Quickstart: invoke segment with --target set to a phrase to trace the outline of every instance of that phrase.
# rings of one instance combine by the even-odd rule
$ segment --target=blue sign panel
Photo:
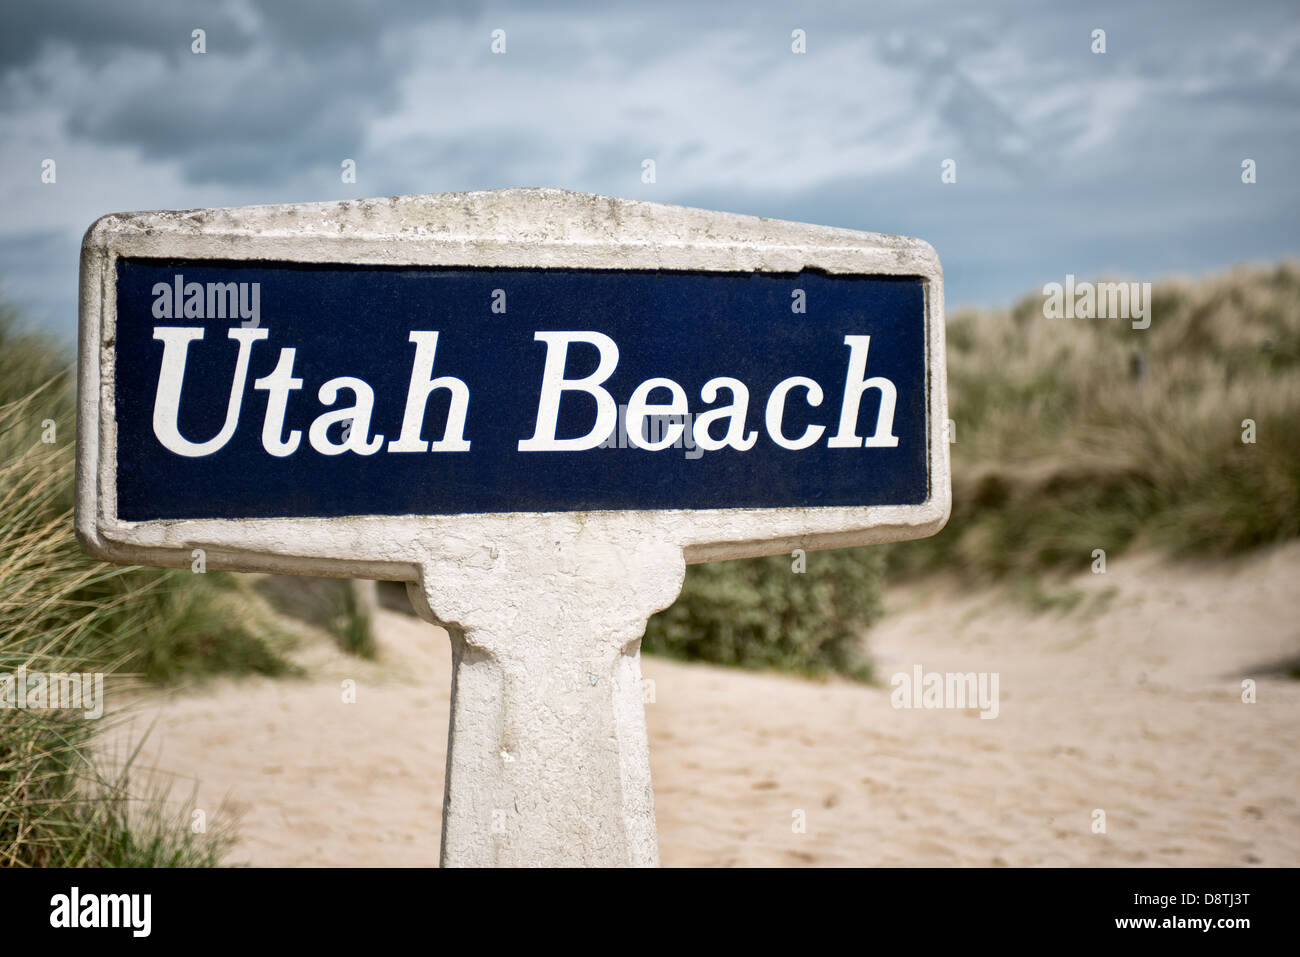
[[[122,520],[423,515],[528,511],[755,508],[921,504],[929,498],[924,286],[919,278],[699,272],[367,266],[123,259],[117,265],[115,376],[117,517]]]

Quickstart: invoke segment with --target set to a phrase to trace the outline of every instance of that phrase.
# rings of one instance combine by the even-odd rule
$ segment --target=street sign
[[[490,512],[922,505],[929,499],[924,283],[916,277],[840,277],[805,271],[793,274],[298,265],[285,262],[172,262],[123,257],[117,261],[114,360],[117,518],[124,521],[457,514]]]
[[[655,852],[649,787],[636,651],[646,617],[674,600],[685,562],[872,543],[933,534],[947,520],[949,501],[941,268],[931,247],[914,240],[549,190],[511,190],[326,204],[110,215],[91,226],[82,249],[77,532],[88,552],[109,560],[183,566],[202,548],[208,567],[407,580],[420,613],[448,627],[459,650],[443,852],[446,863],[591,862],[653,863]],[[591,822],[556,821],[545,787],[568,800],[585,787]],[[579,659],[614,684],[599,696],[557,680]],[[541,671],[575,710],[536,700],[524,677]],[[529,754],[496,767],[506,724]],[[585,745],[543,716],[569,712]],[[574,770],[571,747],[606,755]],[[513,809],[523,788],[535,816]]]

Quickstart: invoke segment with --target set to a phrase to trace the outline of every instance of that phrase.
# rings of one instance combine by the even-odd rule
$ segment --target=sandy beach
[[[824,682],[646,658],[643,674],[654,681],[655,699],[647,708],[662,862],[665,866],[1038,865],[1239,866],[1300,864],[1300,759],[1294,740],[1300,721],[1300,683],[1285,676],[1283,663],[1300,657],[1300,542],[1228,564],[1173,565],[1144,554],[1114,559],[1105,575],[1084,574],[1064,584],[1085,594],[1074,611],[1035,613],[999,592],[974,592],[933,580],[886,589],[887,616],[866,637],[879,680],[872,686],[834,679]],[[450,652],[446,634],[408,615],[382,609],[376,629],[382,656],[373,663],[348,657],[322,635],[306,637],[294,657],[307,669],[307,678],[220,680],[196,690],[148,693],[130,727],[113,736],[117,748],[153,722],[143,763],[167,770],[182,796],[198,781],[199,803],[211,818],[238,816],[240,838],[230,860],[259,866],[436,865],[449,702]],[[925,671],[997,673],[999,716],[987,721],[974,709],[898,709],[891,705],[890,677],[920,665]],[[357,703],[342,704],[342,682],[357,682]],[[1242,679],[1256,681],[1254,704],[1242,702]],[[1097,809],[1105,813],[1105,833],[1093,832]]]

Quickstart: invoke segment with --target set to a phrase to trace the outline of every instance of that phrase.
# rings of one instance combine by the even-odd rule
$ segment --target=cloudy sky
[[[714,2],[325,3],[314,0],[216,0],[201,4],[132,0],[44,0],[4,5],[0,26],[0,293],[23,307],[36,323],[68,339],[75,330],[78,245],[85,227],[111,211],[271,203],[541,185],[917,236],[933,242],[945,266],[949,305],[1004,303],[1068,273],[1148,279],[1300,254],[1300,3],[1103,0],[1051,9],[1039,0],[920,0],[828,3]],[[355,159],[357,183],[341,183],[340,162]],[[1255,160],[1258,183],[1242,184],[1241,163]],[[206,54],[190,52],[195,28],[206,30]],[[790,50],[795,28],[806,31],[806,54]],[[645,158],[655,159],[657,182],[640,181]],[[489,49],[495,29],[505,30],[506,54]],[[940,182],[946,159],[956,160],[956,183]],[[1091,52],[1095,29],[1105,29],[1106,53]],[[41,182],[45,159],[55,159],[56,183]]]

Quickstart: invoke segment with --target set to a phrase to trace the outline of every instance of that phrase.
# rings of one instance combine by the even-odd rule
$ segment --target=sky
[[[207,3],[44,0],[3,5],[0,27],[0,297],[19,306],[33,324],[69,341],[75,335],[79,244],[86,227],[108,212],[311,201],[539,185],[918,237],[933,243],[944,265],[948,306],[1007,304],[1067,275],[1148,280],[1300,255],[1300,3],[1098,0],[1086,4],[953,0],[830,3],[712,2],[325,3],[318,0],[211,0]],[[356,161],[356,183],[341,181],[345,159]],[[193,30],[205,30],[206,53],[193,53]],[[1256,183],[1241,182],[1246,159],[1254,161]],[[655,182],[642,182],[645,159],[655,160]],[[495,30],[504,30],[505,53],[491,51]],[[794,30],[804,31],[806,53],[794,53]],[[1105,53],[1094,52],[1096,30],[1104,30]],[[51,158],[55,182],[41,180]]]

